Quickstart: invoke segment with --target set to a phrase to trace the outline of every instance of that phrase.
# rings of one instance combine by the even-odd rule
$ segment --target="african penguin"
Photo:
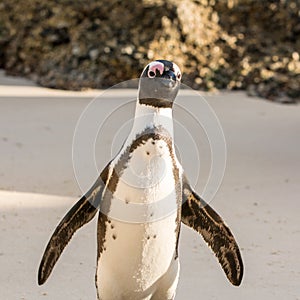
[[[147,64],[140,77],[135,117],[131,131],[120,151],[104,169],[92,187],[69,211],[56,228],[45,250],[38,272],[38,283],[43,284],[49,276],[55,264],[74,233],[93,218],[99,210],[97,234],[98,243],[96,281],[98,300],[118,300],[125,299],[140,300],[144,299],[161,300],[174,299],[179,276],[178,241],[180,232],[181,222],[200,233],[217,257],[230,282],[235,285],[240,285],[243,274],[243,264],[238,246],[231,232],[220,217],[190,186],[182,167],[176,157],[173,139],[172,107],[180,86],[181,72],[176,64],[166,60],[157,60]]]

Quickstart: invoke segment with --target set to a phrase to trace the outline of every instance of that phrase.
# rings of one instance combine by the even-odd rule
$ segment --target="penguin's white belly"
[[[163,141],[154,141],[150,139],[145,144],[141,145],[131,154],[130,161],[122,172],[114,194],[106,226],[104,249],[100,256],[97,271],[97,283],[100,299],[106,300],[111,299],[153,299],[171,299],[177,284],[179,268],[178,261],[175,257],[177,238],[177,203],[172,161],[167,144]]]

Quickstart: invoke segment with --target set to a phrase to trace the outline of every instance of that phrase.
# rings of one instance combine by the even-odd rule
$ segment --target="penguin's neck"
[[[169,108],[156,107],[139,103],[139,101],[137,101],[134,120],[132,129],[130,134],[133,138],[137,134],[142,133],[145,129],[158,128],[163,128],[165,131],[166,129],[173,140],[173,125],[172,112],[172,108],[168,107]]]

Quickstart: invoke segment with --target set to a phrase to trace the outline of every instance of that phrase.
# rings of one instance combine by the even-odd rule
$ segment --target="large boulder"
[[[8,73],[29,77],[43,86],[66,89],[101,88],[107,87],[122,81],[138,77],[142,69],[150,60],[162,58],[173,60],[184,70],[183,82],[194,88],[207,90],[216,89],[248,89],[250,95],[259,95],[277,101],[290,102],[300,97],[300,66],[299,55],[300,43],[299,0],[265,1],[241,0],[220,1],[210,0],[157,0],[129,1],[105,0],[100,1],[86,0],[58,0],[54,1],[32,0],[3,0],[0,4],[0,67],[6,69]]]

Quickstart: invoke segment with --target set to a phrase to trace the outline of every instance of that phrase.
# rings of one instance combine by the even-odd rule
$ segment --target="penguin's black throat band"
[[[141,98],[143,99],[139,99],[139,103],[142,104],[149,106],[160,108],[172,108],[174,102],[166,99],[148,98]]]

